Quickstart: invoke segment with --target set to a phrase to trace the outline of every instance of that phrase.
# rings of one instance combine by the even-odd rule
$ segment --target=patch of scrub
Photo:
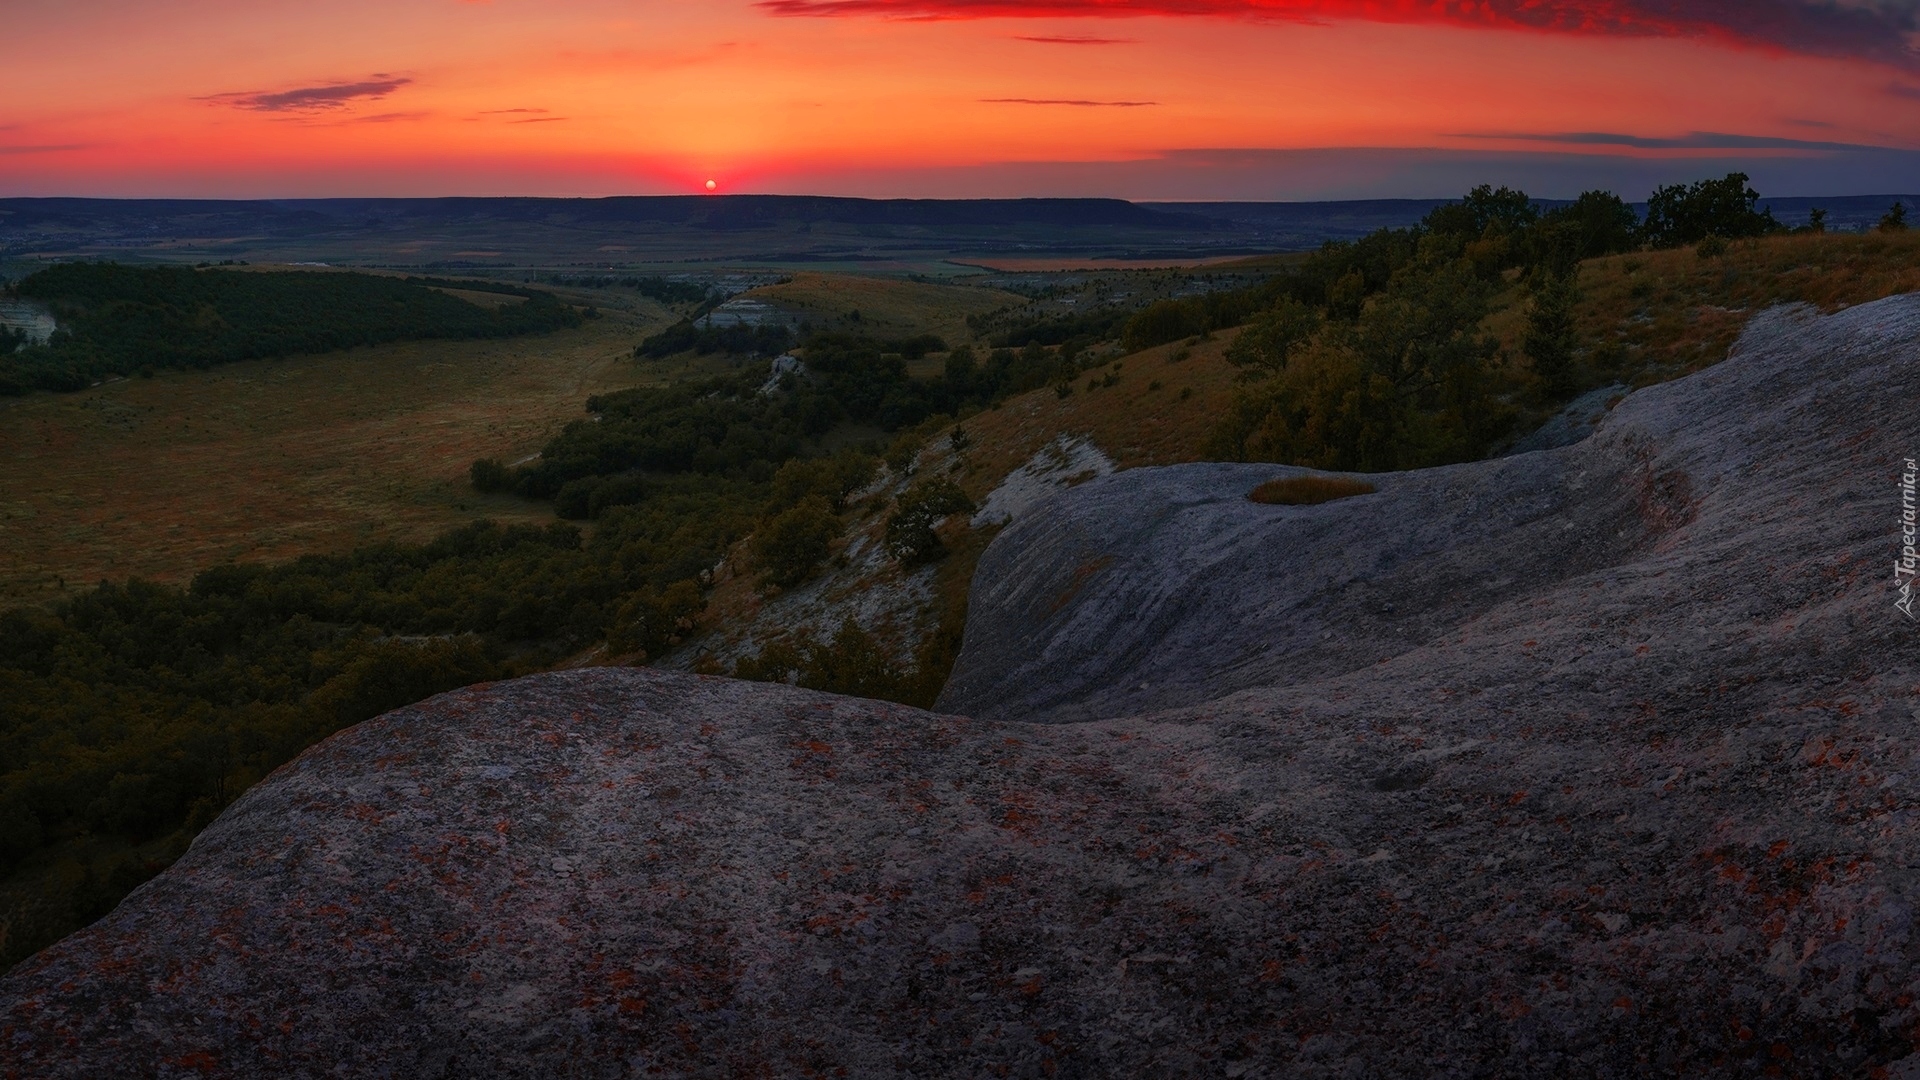
[[[935,610],[935,567],[927,566],[904,570],[888,556],[869,520],[853,526],[851,540],[840,556],[845,565],[831,567],[804,584],[765,599],[749,619],[722,628],[693,647],[670,654],[658,663],[663,668],[690,670],[705,663],[729,672],[740,660],[757,655],[771,642],[806,633],[821,641],[830,641],[847,618],[884,641],[896,656],[910,657],[916,653],[935,620],[926,616]],[[751,567],[734,565],[732,557],[722,563],[717,579],[752,573]]]
[[[1096,477],[1109,475],[1116,470],[1113,461],[1086,437],[1061,435],[1037,452],[1023,465],[1011,473],[989,495],[971,521],[974,527],[1008,523],[1024,515],[1032,508],[1054,494]]]

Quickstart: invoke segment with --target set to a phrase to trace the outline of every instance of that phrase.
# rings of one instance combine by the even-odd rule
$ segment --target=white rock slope
[[[1916,1076],[1920,1022],[1920,627],[1893,607],[1902,463],[1920,451],[1920,298],[1900,298],[1830,316],[1770,313],[1719,368],[1631,396],[1585,444],[1514,459],[1382,479],[1378,495],[1298,511],[1245,505],[1244,490],[1272,470],[1209,466],[1135,471],[1082,485],[1007,529],[979,574],[964,664],[949,699],[974,720],[760,685],[628,669],[558,673],[450,694],[342,732],[247,793],[175,865],[105,918],[0,980],[0,1076],[599,1077],[625,1076],[1527,1078]]]

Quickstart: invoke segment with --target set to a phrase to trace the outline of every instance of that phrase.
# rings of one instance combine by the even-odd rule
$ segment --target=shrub
[[[1877,226],[1878,231],[1885,233],[1904,232],[1909,228],[1906,221],[1907,211],[1902,202],[1896,201],[1889,210],[1880,220]]]
[[[670,583],[663,591],[648,587],[628,598],[618,610],[608,634],[608,646],[614,653],[639,654],[643,657],[665,651],[677,643],[678,635],[692,627],[692,617],[706,606],[698,583],[688,578]]]
[[[755,536],[752,551],[754,562],[762,570],[766,580],[783,588],[794,586],[806,580],[827,556],[832,540],[840,534],[840,524],[826,498],[814,494],[771,519]]]
[[[508,490],[513,486],[514,478],[510,469],[498,459],[490,458],[482,458],[473,462],[470,468],[470,482],[475,491],[486,493],[494,493]]]
[[[458,637],[417,640],[390,638],[365,645],[330,679],[313,693],[312,703],[342,726],[420,701],[446,691],[499,677],[503,670],[495,647],[476,635],[462,635]]]
[[[1126,351],[1132,352],[1188,337],[1199,329],[1192,306],[1173,300],[1160,300],[1130,318],[1122,333],[1122,343]]]
[[[554,497],[555,512],[558,517],[569,520],[588,520],[592,515],[592,497],[605,480],[599,476],[590,476],[568,482],[561,487]]]
[[[893,557],[909,565],[938,559],[946,550],[934,528],[937,522],[952,514],[973,512],[976,508],[971,499],[951,480],[940,478],[915,484],[899,498],[897,509],[888,519],[885,529],[885,546]]]
[[[597,520],[607,511],[616,507],[636,505],[644,501],[647,495],[647,487],[638,475],[626,474],[606,478],[589,492],[587,508],[589,517]]]
[[[813,690],[879,700],[899,700],[908,691],[912,676],[875,638],[848,617],[830,642],[821,643],[808,631],[800,631],[791,642],[776,642],[767,646],[757,657],[744,658],[735,665],[734,674],[737,678],[768,682],[785,682]]]
[[[1259,485],[1247,496],[1251,501],[1268,505],[1314,505],[1345,498],[1374,493],[1377,489],[1371,482],[1348,477],[1321,475],[1309,475],[1276,479]]]
[[[910,474],[919,455],[925,447],[925,438],[917,431],[907,431],[900,434],[886,450],[885,461],[891,471],[897,476],[905,476]]]

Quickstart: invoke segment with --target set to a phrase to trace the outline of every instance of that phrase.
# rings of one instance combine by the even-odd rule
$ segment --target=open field
[[[219,561],[278,559],[383,540],[422,539],[474,518],[551,522],[551,506],[506,496],[478,496],[466,483],[469,463],[481,456],[525,457],[568,420],[578,418],[587,395],[691,372],[686,363],[642,370],[628,358],[635,341],[665,320],[609,317],[548,336],[472,342],[412,342],[119,381],[71,395],[40,394],[0,404],[0,606],[43,601],[101,579],[137,576],[176,583]]]
[[[954,260],[957,265],[970,266],[998,273],[1036,273],[1077,271],[1189,269],[1222,266],[1237,266],[1265,256],[1218,255],[1186,257],[1132,258],[1089,256],[1049,258],[994,258],[974,260]]]
[[[1026,303],[1023,297],[997,290],[855,275],[800,273],[787,282],[751,290],[745,296],[770,302],[785,310],[806,316],[819,328],[845,330],[886,338],[933,333],[956,345],[968,339],[967,317]],[[859,313],[859,321],[849,318],[854,311]]]

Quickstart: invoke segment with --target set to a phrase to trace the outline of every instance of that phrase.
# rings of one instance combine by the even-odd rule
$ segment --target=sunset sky
[[[1056,0],[702,0],[6,0],[0,82],[0,196],[600,195],[696,192],[711,177],[721,191],[900,196],[1106,195],[1142,199],[1281,199],[1452,195],[1481,180],[1512,183],[1546,197],[1606,186],[1640,199],[1651,185],[1744,168],[1769,195],[1875,194],[1920,189],[1920,0]]]

